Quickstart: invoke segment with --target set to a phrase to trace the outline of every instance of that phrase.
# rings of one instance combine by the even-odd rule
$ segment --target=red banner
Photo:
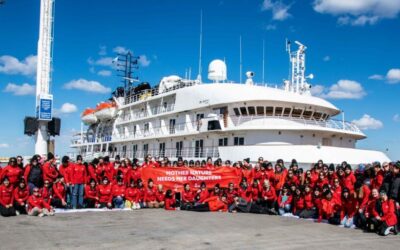
[[[236,187],[239,185],[241,176],[240,170],[235,168],[225,167],[217,168],[212,170],[204,169],[196,169],[183,167],[181,168],[158,168],[146,167],[141,169],[141,176],[145,184],[147,184],[147,181],[151,178],[155,184],[162,184],[165,190],[170,189],[174,191],[183,191],[183,184],[189,183],[192,189],[199,189],[201,182],[205,182],[208,188],[212,188],[214,185],[219,183],[221,187],[228,187],[228,185],[231,181]]]

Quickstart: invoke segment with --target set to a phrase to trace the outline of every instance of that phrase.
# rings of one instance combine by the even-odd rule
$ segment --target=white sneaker
[[[41,213],[37,216],[40,217],[44,217],[46,215],[43,213]]]
[[[18,211],[16,211],[16,216],[19,216],[20,214],[20,212]]]

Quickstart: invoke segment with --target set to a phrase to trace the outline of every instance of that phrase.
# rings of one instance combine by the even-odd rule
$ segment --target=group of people
[[[260,157],[256,163],[251,164],[249,159],[233,163],[219,159],[214,162],[210,158],[205,161],[185,161],[180,156],[176,162],[170,162],[168,158],[153,158],[149,154],[141,164],[138,159],[122,159],[117,155],[112,163],[108,157],[100,157],[87,164],[80,155],[73,161],[67,156],[63,156],[59,165],[53,154],[49,153],[46,159],[38,155],[33,156],[25,166],[22,157],[12,157],[6,167],[0,169],[0,215],[5,216],[13,216],[21,214],[36,216],[54,215],[55,208],[73,209],[92,208],[122,209],[163,208],[168,210],[210,211],[253,213],[288,216],[296,216],[300,218],[313,219],[348,228],[358,228],[383,235],[397,234],[400,211],[400,162],[361,164],[355,169],[345,162],[336,166],[332,164],[328,165],[321,160],[311,166],[309,170],[303,171],[294,159],[287,167],[281,158],[274,163]],[[209,187],[206,182],[201,182],[198,189],[188,183],[183,184],[182,191],[167,189],[150,179],[142,180],[141,168],[162,168],[164,167],[181,167],[205,169],[211,170],[221,167],[237,168],[238,178],[241,180],[239,186],[232,182],[225,186],[218,184]]]

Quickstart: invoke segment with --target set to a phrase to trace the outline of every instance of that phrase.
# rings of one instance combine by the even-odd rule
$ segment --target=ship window
[[[303,118],[308,119],[310,119],[312,114],[312,111],[310,110],[306,110],[305,112],[304,110],[303,117]]]
[[[240,116],[240,113],[238,108],[235,108],[233,109],[236,116]]]
[[[264,115],[264,107],[262,106],[257,106],[256,111],[257,109],[257,115]]]
[[[218,145],[221,146],[228,146],[228,138],[220,138],[219,141]]]
[[[249,106],[251,107],[248,107],[248,111],[249,115],[255,115],[255,108],[253,106]]]
[[[138,149],[138,145],[134,144],[136,145],[133,145],[132,150],[133,154],[133,158],[136,158],[136,156]]]
[[[297,108],[293,109],[292,116],[292,117],[296,117],[296,118],[300,117],[303,110],[301,109],[295,109]]]
[[[273,115],[273,111],[274,107],[271,106],[267,106],[266,109],[266,115],[268,116],[272,116]],[[283,110],[279,111],[282,112],[282,111]]]
[[[326,118],[327,121],[330,117],[330,115],[327,115]]]
[[[246,107],[240,107],[240,111],[242,115],[247,115],[247,111]]]
[[[289,116],[291,111],[291,108],[285,108],[283,114],[283,116]]]
[[[282,114],[283,108],[281,107],[276,107],[275,110],[275,116],[281,116]]]
[[[321,119],[324,120],[325,120],[325,119],[327,115],[325,112],[324,114],[323,114]]]
[[[244,137],[234,137],[234,144],[235,146],[240,145],[244,145]]]
[[[317,112],[315,112],[313,116],[313,117],[315,120],[319,120],[321,118],[322,114],[323,113]]]
[[[159,145],[159,155],[160,157],[164,157],[165,155],[165,142],[161,143]]]
[[[149,145],[148,144],[144,144],[143,147],[143,156],[144,156],[148,155],[148,151],[149,147],[148,148]]]
[[[148,133],[149,131],[149,123],[145,123],[144,126],[144,133]]]

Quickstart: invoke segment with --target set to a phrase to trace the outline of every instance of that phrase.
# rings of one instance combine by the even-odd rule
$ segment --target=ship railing
[[[255,120],[260,120],[262,125],[273,125],[274,120],[282,120],[293,121],[297,123],[305,125],[305,126],[310,125],[318,126],[322,127],[348,131],[358,133],[362,133],[362,131],[354,124],[350,122],[342,121],[332,119],[324,120],[326,121],[311,119],[299,118],[280,116],[265,116],[253,115],[251,116],[231,116],[232,123],[236,126],[241,125],[244,123]]]
[[[174,107],[174,104],[169,104],[165,106],[163,105],[154,107],[149,110],[152,112],[143,111],[131,112],[128,110],[126,110],[124,114],[120,116],[117,120],[117,122],[124,122],[133,120],[138,119],[145,118],[149,116],[156,115],[173,111]]]
[[[167,148],[163,150],[158,149],[140,150],[122,150],[110,152],[82,152],[81,154],[85,160],[90,160],[94,158],[99,157],[109,156],[110,158],[114,158],[118,155],[122,158],[127,158],[131,159],[136,158],[143,159],[147,155],[151,155],[155,157],[167,157],[171,160],[181,157],[185,159],[205,159],[208,157],[216,158],[220,156],[219,155],[218,147],[205,147],[201,148],[192,147],[188,148],[184,148],[180,149],[172,148]],[[76,158],[77,153],[69,153],[69,155],[72,159]]]
[[[113,137],[115,139],[128,139],[143,138],[157,136],[171,135],[178,134],[193,132],[197,131],[197,122],[185,122],[187,123],[182,123],[176,124],[173,126],[168,125],[164,126],[154,127],[150,127],[147,129],[139,129],[134,133],[130,130],[126,133],[118,134],[114,134]]]
[[[146,100],[154,96],[165,93],[173,91],[179,89],[192,86],[198,84],[198,81],[194,80],[181,80],[181,81],[169,88],[163,90],[161,94],[159,91],[159,88],[146,89],[132,95],[129,95],[125,97],[125,105],[136,102]]]

